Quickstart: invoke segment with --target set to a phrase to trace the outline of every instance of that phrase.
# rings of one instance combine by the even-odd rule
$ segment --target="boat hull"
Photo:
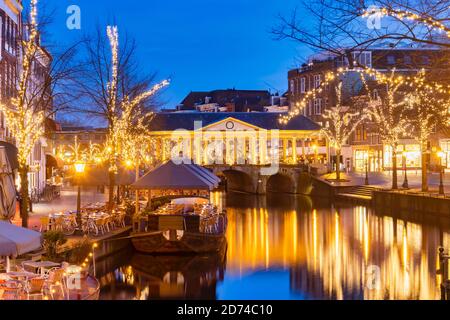
[[[218,235],[213,234],[191,233],[185,232],[183,236],[178,240],[169,240],[165,238],[162,232],[152,232],[148,233],[133,234],[131,239],[133,246],[138,252],[150,254],[187,254],[210,253],[214,253],[219,252],[226,248],[227,244],[226,238],[224,234]]]

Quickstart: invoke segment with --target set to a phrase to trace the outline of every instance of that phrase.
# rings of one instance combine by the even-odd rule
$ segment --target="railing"
[[[443,247],[439,248],[439,268],[438,272],[441,276],[441,299],[444,300],[450,300],[450,287],[449,270],[449,266],[450,256],[447,252],[447,255]]]

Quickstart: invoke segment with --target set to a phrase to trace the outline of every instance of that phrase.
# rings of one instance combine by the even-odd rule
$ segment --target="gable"
[[[232,117],[228,117],[228,118],[212,123],[202,128],[203,131],[239,131],[252,130],[250,131],[256,130],[260,130],[263,128],[260,128],[244,121]]]

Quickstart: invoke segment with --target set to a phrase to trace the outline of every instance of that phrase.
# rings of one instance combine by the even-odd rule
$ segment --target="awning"
[[[64,162],[60,159],[53,156],[54,155],[46,154],[46,166],[49,168],[61,168],[64,166]]]
[[[109,169],[105,166],[98,166],[86,166],[85,171],[80,178],[76,178],[75,182],[78,183],[77,181],[81,181],[81,185],[92,186],[109,185]],[[120,168],[115,176],[115,184],[123,186],[131,185],[135,180],[135,174],[134,170],[128,170]]]
[[[187,163],[176,164],[170,160],[149,172],[132,185],[133,188],[138,189],[158,189],[162,190],[173,189],[188,189],[211,190],[218,186],[220,179],[207,170],[195,164],[185,164]]]
[[[11,256],[15,257],[30,252],[37,250],[41,248],[42,237],[41,233],[27,229],[19,227],[7,222],[0,221],[0,256]]]
[[[9,142],[0,141],[0,147],[5,147],[6,153],[7,156],[12,169],[13,170],[18,169],[19,165],[18,160],[18,151],[16,147],[12,144],[8,143]]]
[[[0,147],[0,218],[7,220],[11,219],[15,215],[16,205],[16,190],[13,173],[9,162],[7,158],[6,148],[1,146]]]

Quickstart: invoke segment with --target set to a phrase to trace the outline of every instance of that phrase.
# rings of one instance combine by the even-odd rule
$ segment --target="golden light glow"
[[[74,164],[75,170],[78,174],[84,173],[86,165],[86,164],[82,162],[78,162]]]

